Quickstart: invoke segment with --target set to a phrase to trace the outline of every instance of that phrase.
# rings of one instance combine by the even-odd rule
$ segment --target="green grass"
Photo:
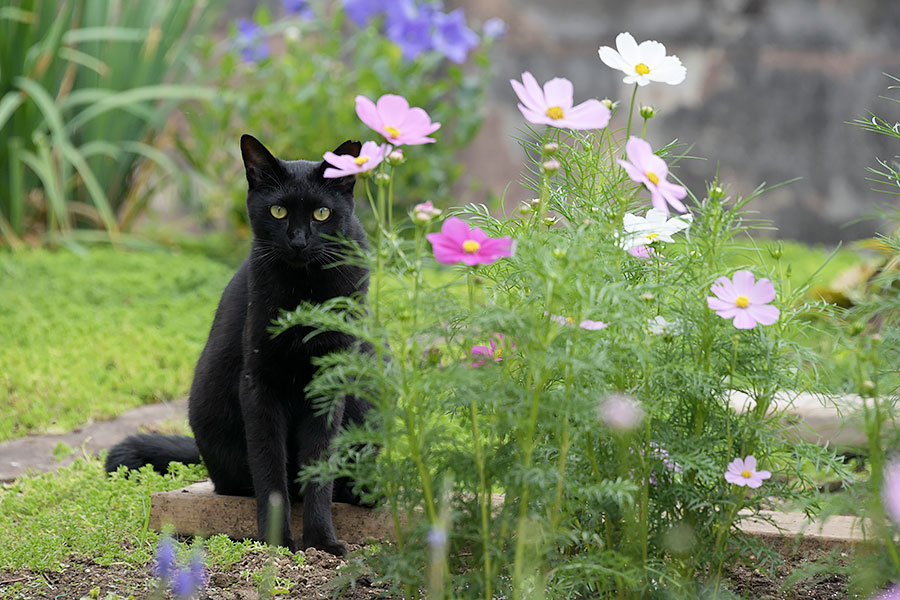
[[[186,395],[196,360],[205,341],[218,299],[233,269],[200,256],[150,252],[127,252],[98,247],[81,255],[66,251],[32,251],[0,254],[0,406],[4,406],[0,426],[0,441],[41,432],[63,432],[90,421],[109,418],[139,405]]]
[[[71,557],[87,557],[103,565],[121,561],[135,566],[144,565],[151,557],[159,534],[146,528],[151,492],[177,489],[205,477],[205,470],[198,466],[192,467],[177,466],[170,475],[159,475],[147,467],[126,477],[124,471],[107,477],[99,458],[78,458],[72,465],[61,468],[58,473],[47,473],[22,478],[0,487],[0,569],[11,570],[26,567],[36,571],[61,569]],[[222,547],[223,556],[230,549]]]

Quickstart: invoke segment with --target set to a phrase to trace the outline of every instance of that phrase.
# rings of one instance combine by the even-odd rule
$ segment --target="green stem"
[[[635,100],[639,84],[635,83],[632,94],[629,109],[626,131],[626,141],[630,137],[631,129],[632,117]]]
[[[489,527],[491,492],[488,486],[485,470],[484,455],[482,448],[479,424],[479,416],[476,399],[473,394],[470,406],[472,425],[472,430],[476,462],[479,474],[480,487],[478,497],[481,515],[481,532],[482,536],[485,590],[485,600],[492,600],[492,570],[490,550],[490,531]]]
[[[466,275],[468,297],[469,307],[470,311],[474,311],[475,307],[475,281],[477,265],[470,268],[467,272],[467,277]]]

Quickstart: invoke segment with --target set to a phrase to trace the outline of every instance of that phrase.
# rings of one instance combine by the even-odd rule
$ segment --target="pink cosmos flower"
[[[478,226],[471,229],[467,223],[456,217],[451,217],[444,221],[441,233],[431,233],[426,236],[433,246],[434,255],[436,260],[444,264],[455,264],[462,261],[466,265],[489,264],[503,257],[508,257],[512,255],[513,240],[507,236],[500,238],[489,238]]]
[[[485,365],[488,359],[497,362],[502,362],[504,358],[504,352],[506,348],[505,338],[504,334],[496,333],[492,337],[489,346],[479,345],[472,346],[471,352],[473,359],[471,366],[477,368]]]
[[[360,95],[356,97],[356,111],[359,118],[368,126],[386,138],[393,145],[416,145],[435,142],[434,138],[426,137],[440,128],[441,123],[432,123],[431,118],[422,108],[416,107],[410,108],[407,100],[401,96],[391,94],[387,94],[380,97],[376,103],[364,96]]]
[[[604,128],[608,123],[612,112],[597,99],[590,99],[573,107],[573,84],[566,78],[554,78],[544,84],[543,89],[539,86],[536,80],[528,71],[522,74],[522,82],[509,80],[520,101],[518,107],[526,119],[532,123],[548,125],[559,128],[582,130]]]
[[[894,585],[887,589],[880,594],[871,598],[871,600],[900,600],[900,586]]]
[[[886,511],[895,522],[900,526],[900,461],[894,460],[887,465],[884,472],[884,479],[882,493],[884,506]]]
[[[372,141],[367,141],[362,145],[358,158],[351,155],[337,155],[332,152],[326,152],[322,158],[334,167],[325,168],[323,178],[338,178],[370,171],[382,162],[389,147],[385,144],[380,145]]]
[[[757,460],[753,455],[748,455],[745,459],[735,458],[728,466],[728,468],[724,475],[726,481],[739,486],[747,486],[751,488],[757,488],[761,486],[763,480],[771,477],[770,471],[756,471]]]
[[[616,393],[608,396],[598,407],[598,415],[606,426],[616,431],[629,431],[638,427],[644,419],[644,412],[640,403],[629,395]]]
[[[604,322],[585,319],[578,324],[579,327],[586,330],[597,330],[605,328],[609,325]],[[571,317],[550,314],[549,316],[549,320],[564,326],[573,325],[575,324],[575,320]],[[548,315],[545,311],[544,315]]]
[[[667,181],[668,168],[664,160],[653,153],[652,149],[649,143],[639,137],[631,136],[626,144],[626,151],[627,161],[619,159],[619,163],[634,182],[644,184],[651,194],[651,201],[654,208],[669,214],[668,204],[680,212],[687,212],[687,208],[680,200],[687,196],[687,191],[684,187]]]
[[[756,282],[752,273],[746,270],[740,270],[734,273],[733,280],[720,276],[710,288],[715,297],[707,297],[708,306],[722,318],[733,319],[734,326],[739,329],[753,329],[757,324],[770,325],[776,322],[780,315],[779,308],[768,304],[775,298],[775,290],[771,280],[763,278]]]

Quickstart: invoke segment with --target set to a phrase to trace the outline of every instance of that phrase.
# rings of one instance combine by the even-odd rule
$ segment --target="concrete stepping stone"
[[[215,495],[211,482],[205,481],[177,490],[151,494],[149,526],[159,531],[166,525],[173,528],[174,533],[187,536],[221,534],[237,539],[254,538],[257,532],[255,498]],[[753,536],[788,538],[800,536],[827,544],[852,544],[864,541],[860,520],[846,516],[834,516],[824,521],[809,522],[804,513],[794,512],[762,511],[758,517],[745,512],[738,525],[742,531]],[[394,538],[392,521],[388,513],[342,503],[333,503],[332,512],[337,537],[347,543],[364,544],[371,540],[389,541]],[[294,505],[292,509],[292,528],[295,538],[299,539],[302,529],[302,505]],[[501,495],[495,494],[492,501],[495,505],[503,501]]]
[[[57,461],[53,453],[55,448],[61,443],[77,449],[83,447],[86,452],[97,452],[111,447],[125,437],[139,431],[148,425],[159,424],[169,421],[186,421],[187,409],[187,398],[174,401],[143,406],[127,412],[111,420],[97,422],[77,429],[67,434],[31,436],[0,442],[0,482],[12,481],[30,471],[45,472],[53,471],[73,461],[78,452],[61,461]]]

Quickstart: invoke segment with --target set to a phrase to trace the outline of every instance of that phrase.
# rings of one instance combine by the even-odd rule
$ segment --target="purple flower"
[[[315,13],[308,3],[308,0],[281,0],[282,7],[285,14],[291,16],[296,16],[306,20],[315,18]]]
[[[894,460],[885,467],[882,493],[884,506],[887,514],[900,526],[900,461]]]
[[[344,11],[350,20],[359,27],[365,27],[371,18],[383,11],[382,3],[375,0],[342,0],[342,4]]]
[[[767,303],[774,300],[776,293],[772,282],[766,278],[755,281],[753,274],[746,270],[740,270],[734,273],[733,279],[719,277],[711,287],[710,291],[715,295],[707,297],[708,307],[716,312],[720,317],[733,320],[733,325],[739,329],[753,329],[757,324],[770,325],[776,322],[780,315],[779,309]]]
[[[763,480],[771,477],[770,471],[756,471],[757,460],[753,455],[748,455],[745,459],[735,458],[728,466],[727,470],[724,475],[726,481],[739,486],[747,486],[751,488],[759,488],[762,484]]]
[[[168,581],[172,576],[176,568],[175,555],[175,550],[173,541],[169,536],[165,535],[159,540],[155,554],[155,560],[152,569],[153,575],[163,581]]]
[[[427,51],[432,49],[431,28],[431,18],[423,11],[418,11],[414,14],[409,15],[405,9],[388,15],[386,35],[389,39],[400,47],[404,59],[409,61],[414,60]]]
[[[479,42],[478,36],[466,25],[463,9],[456,9],[448,14],[436,13],[433,21],[434,25],[434,33],[432,37],[432,42],[434,49],[442,53],[450,60],[458,64],[465,62],[468,51],[477,46]]]
[[[247,19],[239,19],[236,24],[237,34],[236,44],[241,50],[242,59],[246,62],[251,63],[255,63],[260,62],[268,58],[270,54],[267,42],[264,37],[263,29],[256,23]]]
[[[504,335],[500,333],[495,333],[490,341],[490,346],[476,345],[472,347],[471,352],[473,359],[471,366],[475,368],[481,367],[485,365],[487,360],[492,360],[495,362],[502,362],[504,358],[504,353],[507,346]],[[514,343],[510,345],[514,348]]]
[[[885,590],[880,594],[871,598],[871,600],[900,600],[900,586],[895,585]]]
[[[495,40],[499,40],[505,36],[507,29],[506,23],[501,19],[497,17],[489,19],[483,24],[482,31],[482,35],[486,38]]]

